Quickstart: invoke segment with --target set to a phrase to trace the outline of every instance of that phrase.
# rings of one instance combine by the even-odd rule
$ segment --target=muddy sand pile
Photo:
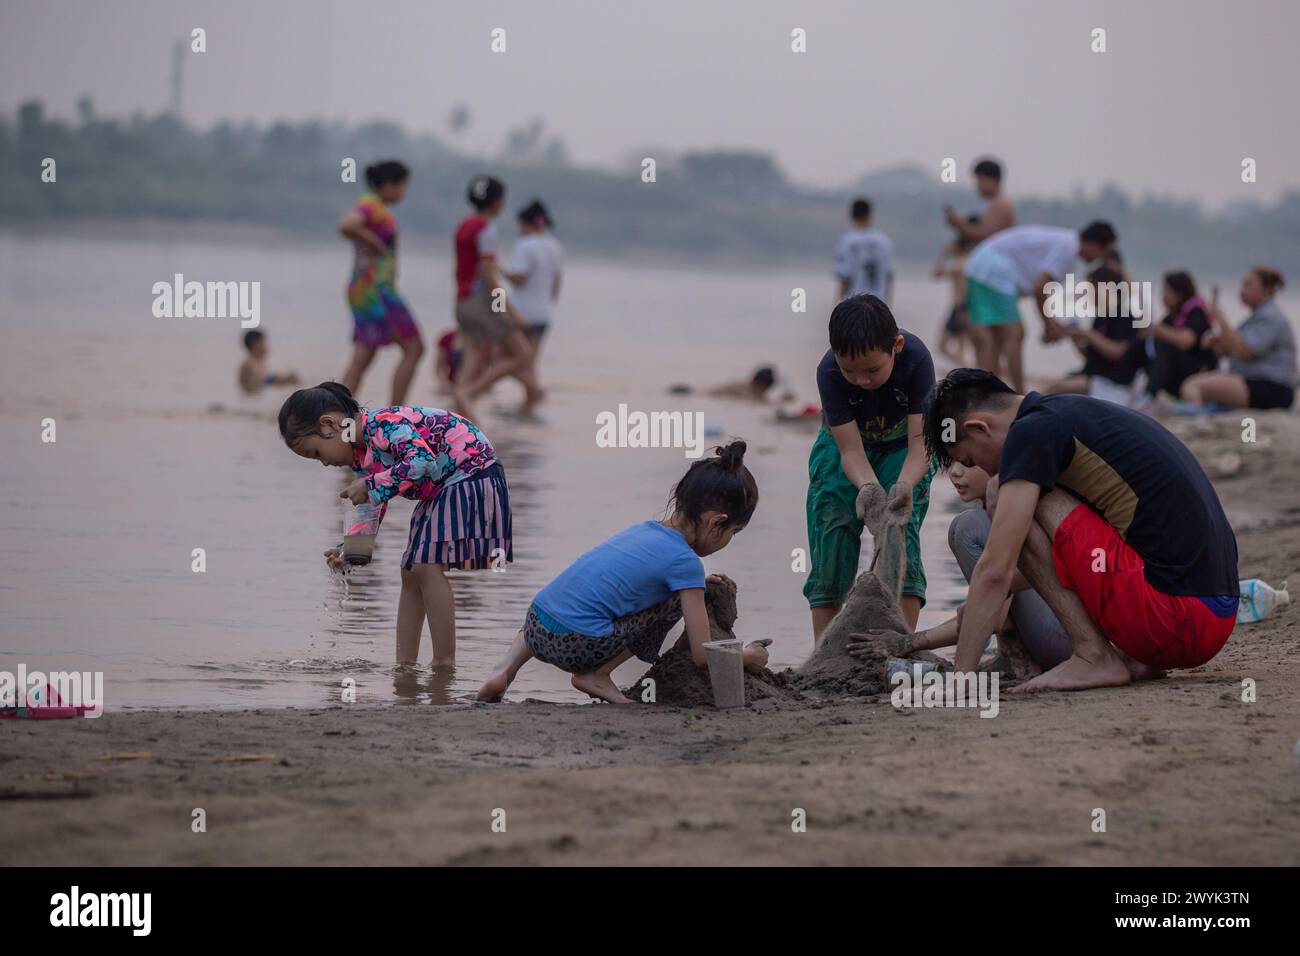
[[[872,696],[887,691],[888,636],[904,636],[909,632],[897,600],[905,568],[901,528],[884,528],[877,539],[894,545],[878,548],[871,570],[861,574],[809,660],[797,670],[745,672],[746,707],[760,701],[797,702],[801,700]],[[688,636],[684,631],[676,642],[625,694],[634,701],[643,702],[648,680],[652,681],[654,703],[687,707],[713,706],[713,694],[707,671],[696,666],[691,656]],[[710,640],[735,639],[734,627],[738,616],[736,583],[720,575],[706,584],[705,600],[710,622]],[[860,643],[858,655],[849,655],[850,635],[871,631],[880,634],[885,640]]]

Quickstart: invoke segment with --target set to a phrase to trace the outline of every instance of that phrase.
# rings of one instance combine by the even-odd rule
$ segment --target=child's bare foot
[[[1047,690],[1058,690],[1065,691],[1127,685],[1133,678],[1123,660],[1113,651],[1109,651],[1094,662],[1077,656],[1072,656],[1062,663],[1027,682],[1011,689],[1010,693],[1028,693]]]
[[[499,672],[490,676],[483,684],[478,691],[476,699],[480,701],[496,702],[501,700],[510,683],[508,675],[503,672]]]
[[[574,688],[587,694],[592,697],[614,704],[631,704],[630,700],[624,696],[613,682],[611,676],[589,673],[573,675],[571,682]]]

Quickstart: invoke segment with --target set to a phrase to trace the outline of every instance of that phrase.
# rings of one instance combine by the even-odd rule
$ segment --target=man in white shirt
[[[892,242],[885,233],[871,225],[872,208],[870,202],[864,198],[858,198],[850,205],[850,217],[853,227],[842,236],[838,245],[834,275],[840,280],[839,291],[841,299],[864,293],[872,294],[888,303],[893,295]]]
[[[995,374],[1005,375],[1015,389],[1023,391],[1023,330],[1017,301],[1022,296],[1033,295],[1044,322],[1043,341],[1054,342],[1064,334],[1056,320],[1046,314],[1047,283],[1062,281],[1078,257],[1088,261],[1099,260],[1116,245],[1117,235],[1108,222],[1094,221],[1080,231],[1048,226],[1028,225],[1004,229],[981,242],[971,253],[966,266],[968,316],[979,367]]]

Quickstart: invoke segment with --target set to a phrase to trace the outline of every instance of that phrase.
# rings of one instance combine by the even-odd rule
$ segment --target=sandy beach
[[[0,728],[0,763],[5,769],[0,847],[6,860],[59,864],[946,864],[1293,865],[1300,861],[1300,631],[1294,606],[1263,622],[1239,627],[1222,653],[1204,667],[1121,689],[1025,697],[1003,694],[997,718],[981,719],[976,710],[895,710],[886,697],[838,702],[762,702],[744,711],[524,703],[464,706],[343,705],[313,709],[110,712],[98,720],[6,722]],[[1171,424],[1210,470],[1238,534],[1241,575],[1279,583],[1300,568],[1300,499],[1290,478],[1300,466],[1300,425],[1292,414],[1259,414],[1257,443],[1242,443],[1239,416]],[[1242,702],[1242,681],[1256,681],[1257,702]],[[206,813],[206,833],[190,828],[196,807]],[[1106,811],[1106,832],[1092,830],[1097,808]],[[746,631],[743,580],[737,634]],[[806,833],[791,825],[806,812]]]

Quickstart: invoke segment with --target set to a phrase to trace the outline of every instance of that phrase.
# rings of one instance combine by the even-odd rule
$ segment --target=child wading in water
[[[636,524],[587,552],[536,595],[522,628],[505,659],[478,692],[479,700],[499,700],[524,664],[533,656],[571,673],[574,688],[611,703],[630,703],[613,682],[612,670],[633,656],[654,663],[669,632],[683,616],[695,664],[706,667],[704,644],[711,639],[705,601],[705,572],[700,558],[721,550],[749,521],[759,500],[755,480],[743,463],[745,442],[737,441],[717,450],[717,456],[695,462],[673,490],[670,518]],[[744,648],[745,667],[755,671],[767,663],[766,647],[751,643]]]
[[[392,405],[402,405],[424,350],[417,325],[396,288],[397,221],[388,207],[402,202],[410,176],[408,168],[398,161],[387,161],[368,166],[364,172],[370,189],[340,223],[339,232],[355,245],[354,270],[347,289],[347,298],[354,318],[353,355],[341,381],[353,394],[359,390],[362,377],[372,362],[378,348],[397,342],[404,355],[394,374],[391,397]]]
[[[441,408],[393,407],[362,411],[347,388],[333,381],[292,393],[279,412],[279,428],[284,441],[295,454],[331,466],[351,468],[357,476],[340,495],[357,505],[381,508],[372,525],[376,530],[390,499],[395,495],[417,500],[401,565],[402,583],[397,617],[396,652],[399,664],[417,661],[424,619],[429,623],[435,665],[455,663],[455,602],[446,569],[481,570],[513,561],[510,504],[505,474],[487,437],[471,423]],[[340,548],[325,550],[326,563],[338,571],[346,567]]]

